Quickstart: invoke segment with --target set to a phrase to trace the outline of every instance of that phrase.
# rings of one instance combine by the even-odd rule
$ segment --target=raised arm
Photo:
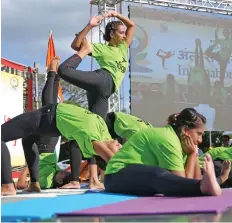
[[[79,33],[77,33],[71,45],[71,48],[76,51],[78,51],[80,49],[81,43],[83,39],[88,33],[92,28],[98,26],[101,22],[103,18],[104,20],[104,16],[100,15],[98,16],[93,16],[89,22],[83,30]]]
[[[128,48],[131,43],[134,35],[135,26],[134,22],[133,22],[128,18],[122,15],[121,14],[114,11],[110,11],[106,13],[106,16],[109,17],[115,17],[122,21],[125,25],[127,27],[126,34],[126,41]]]

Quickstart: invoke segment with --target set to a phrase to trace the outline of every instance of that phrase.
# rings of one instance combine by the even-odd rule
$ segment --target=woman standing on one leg
[[[133,37],[135,25],[129,19],[114,11],[110,11],[104,17],[116,17],[122,21],[115,21],[109,22],[106,26],[104,37],[108,44],[95,43],[89,44],[85,37],[92,28],[98,26],[104,18],[103,16],[96,16],[92,18],[87,26],[78,34],[76,36],[72,44],[72,48],[78,52],[69,58],[61,64],[58,70],[58,74],[66,81],[87,91],[87,95],[89,106],[89,110],[99,115],[105,120],[108,108],[108,100],[111,95],[118,90],[126,72],[128,65],[128,49]],[[93,71],[86,71],[76,70],[83,58],[89,54],[96,59],[100,66],[100,69]],[[127,29],[125,29],[124,24],[126,25]]]
[[[75,50],[79,52],[69,58],[61,64],[58,70],[58,74],[66,81],[87,91],[89,110],[99,115],[105,120],[108,108],[108,100],[111,95],[118,90],[123,79],[128,66],[128,49],[133,37],[135,26],[129,19],[114,11],[110,11],[104,16],[108,17],[115,17],[122,21],[112,21],[107,24],[104,37],[108,44],[95,43],[91,45],[88,42],[85,37],[92,28],[98,26],[104,18],[103,16],[94,16],[83,30],[78,34],[76,36],[71,46]],[[96,59],[100,66],[100,69],[93,71],[86,71],[76,70],[83,58],[88,55],[90,55]],[[94,187],[94,183],[99,184],[97,176],[97,168],[95,159],[93,158],[88,160],[90,167],[90,187]],[[125,29],[124,24],[126,25],[127,29]]]
[[[99,116],[83,108],[73,105],[62,103],[58,104],[52,104],[44,106],[40,109],[18,115],[9,121],[1,125],[1,141],[6,142],[29,136],[37,135],[51,137],[58,137],[61,135],[68,139],[77,141],[84,156],[84,157],[89,158],[99,154],[107,163],[118,150],[121,146],[114,140],[112,140],[104,120]],[[31,178],[35,187],[38,183],[38,161],[36,165],[36,156],[33,152],[30,157],[25,152],[26,162],[27,162]],[[10,163],[10,159],[5,157],[6,163]],[[8,174],[11,170],[5,173],[3,174]],[[40,190],[40,187],[34,188]],[[31,151],[32,147],[30,147]]]

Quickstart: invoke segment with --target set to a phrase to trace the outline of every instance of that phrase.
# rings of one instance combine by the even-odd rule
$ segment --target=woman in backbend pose
[[[88,24],[81,32],[77,34],[71,45],[72,49],[79,51],[61,64],[58,70],[58,74],[66,81],[87,91],[87,95],[89,110],[99,115],[105,120],[108,108],[108,100],[111,95],[118,90],[126,72],[128,65],[128,48],[133,38],[135,26],[134,23],[127,18],[114,11],[109,11],[103,16],[100,15],[92,17]],[[119,19],[118,21],[112,21],[107,24],[105,30],[104,39],[109,44],[94,43],[90,44],[85,37],[92,28],[98,26],[105,17],[115,17]],[[86,55],[90,55],[95,58],[100,66],[100,69],[93,71],[86,71],[76,70],[76,69]],[[87,160],[90,165],[90,169],[93,175],[93,178],[97,179],[97,173],[96,160],[93,158]],[[66,187],[73,187],[71,184]]]
[[[24,147],[25,155],[29,170],[31,179],[30,190],[33,191],[40,191],[38,171],[38,159],[36,159],[38,152],[34,152],[32,146],[34,143],[34,136],[47,137],[57,137],[62,134],[66,139],[72,140],[76,140],[85,158],[89,158],[95,155],[100,155],[107,162],[117,151],[120,147],[120,144],[116,141],[112,141],[106,125],[104,121],[100,116],[80,107],[63,103],[60,104],[50,104],[31,112],[24,113],[15,117],[1,126],[2,154],[4,161],[2,164],[2,173],[4,176],[2,182],[2,192],[6,195],[16,191],[12,183],[11,168],[9,171],[10,162],[9,151],[5,144],[7,142],[21,138],[27,138],[32,140],[31,144]],[[47,151],[46,148],[42,149],[42,146],[40,150],[44,154],[43,159],[52,163],[50,166],[55,163],[54,155],[48,160],[48,154],[50,156],[54,149],[52,146],[52,151]],[[51,173],[55,178],[56,169],[52,169]]]
[[[61,103],[59,104],[51,104],[34,111],[21,114],[15,117],[1,126],[1,139],[3,143],[33,135],[38,134],[42,136],[57,137],[62,135],[69,140],[76,140],[85,158],[88,158],[97,155],[101,156],[106,162],[117,152],[121,145],[111,138],[104,120],[99,116],[83,108],[69,104]],[[35,188],[40,189],[38,185],[38,171],[32,171],[36,169],[35,156],[26,156],[26,157],[31,179],[31,183],[35,192]],[[2,180],[2,190],[4,186],[7,190],[13,186],[7,179],[4,183]],[[10,163],[10,157],[3,163]],[[8,170],[1,174],[12,172]],[[12,179],[11,175],[7,178],[8,179]],[[6,169],[3,166],[2,169]]]
[[[23,138],[22,141],[24,151],[26,158],[28,161],[29,169],[34,173],[31,173],[31,182],[32,182],[26,190],[29,192],[40,192],[40,188],[43,189],[55,187],[66,187],[67,184],[71,184],[73,188],[80,188],[79,179],[80,170],[81,162],[82,158],[78,149],[71,147],[70,150],[71,155],[70,158],[71,170],[71,174],[66,171],[61,171],[57,165],[57,156],[55,153],[55,147],[59,137],[42,136],[44,135],[34,134],[36,135],[29,135]],[[48,69],[48,73],[46,82],[42,92],[42,105],[56,104],[58,91],[59,77],[57,74],[57,70],[60,63],[59,57],[54,57]],[[23,189],[28,186],[25,184],[26,178],[28,172],[28,168],[25,168],[20,178],[19,185],[17,182],[17,188]],[[93,181],[91,183],[96,187],[96,179],[90,179]],[[97,160],[101,160],[99,156]],[[58,184],[58,181],[63,183]],[[104,187],[103,184],[99,186]]]
[[[147,196],[151,196],[155,194],[163,194],[169,196],[197,196],[205,194],[214,195],[218,195],[222,192],[216,179],[212,160],[210,156],[206,156],[204,163],[204,177],[203,181],[198,160],[198,145],[202,140],[202,135],[205,130],[206,118],[191,108],[187,108],[182,111],[178,115],[174,115],[168,119],[169,125],[158,128],[147,128],[133,135],[124,145],[112,158],[106,166],[104,185],[107,192],[131,194]],[[183,156],[185,153],[186,159]]]
[[[112,138],[115,139],[122,144],[124,144],[132,135],[141,130],[147,128],[151,128],[153,127],[150,123],[139,118],[135,116],[131,115],[121,112],[109,112],[111,113],[107,113],[106,122],[109,132]],[[99,167],[104,171],[106,167],[107,163],[99,157],[97,157],[97,162]]]

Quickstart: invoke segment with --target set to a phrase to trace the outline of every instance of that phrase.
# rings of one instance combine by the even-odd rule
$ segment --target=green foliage
[[[71,84],[62,80],[61,81],[62,88],[63,92],[63,95],[65,99],[65,100],[75,102],[78,104],[79,104],[79,106],[87,108],[88,106],[87,98],[86,95],[86,91]]]

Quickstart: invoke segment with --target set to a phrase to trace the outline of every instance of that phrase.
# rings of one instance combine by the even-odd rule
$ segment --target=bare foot
[[[59,56],[55,56],[52,60],[50,64],[49,65],[48,70],[47,68],[47,72],[52,71],[57,72],[58,68],[60,64],[60,57]]]
[[[220,177],[222,181],[223,184],[228,178],[231,170],[231,162],[229,160],[225,160],[224,162],[223,160],[221,171]]]
[[[83,60],[83,58],[92,52],[92,47],[90,43],[89,42],[85,36],[82,41],[80,51],[76,54],[79,55]]]
[[[2,184],[1,187],[1,196],[3,196],[16,195],[16,191],[13,183],[8,183],[10,184]]]
[[[90,182],[88,188],[91,189],[105,189],[104,186],[105,185],[99,182],[99,183],[94,182]]]
[[[30,193],[33,192],[40,193],[41,191],[40,185],[39,182],[31,182],[28,187],[24,190],[22,191]]]
[[[69,183],[64,185],[61,187],[58,188],[60,189],[80,189],[80,183],[77,181],[70,181]]]
[[[208,153],[204,158],[203,167],[203,180],[201,180],[201,184],[200,187],[203,194],[206,195],[217,196],[221,195],[221,189],[216,179],[214,168],[214,165],[211,157]]]

